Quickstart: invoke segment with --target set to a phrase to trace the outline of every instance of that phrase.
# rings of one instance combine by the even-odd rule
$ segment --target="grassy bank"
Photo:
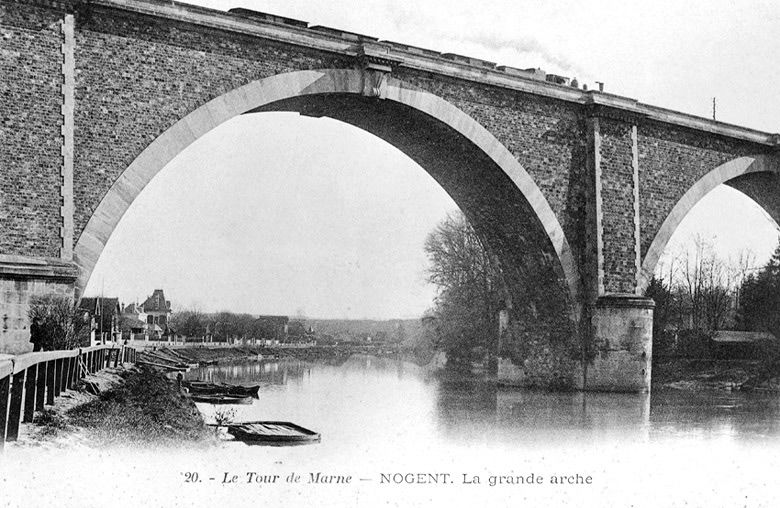
[[[67,424],[80,428],[90,440],[100,444],[108,444],[207,445],[213,441],[213,432],[209,431],[195,405],[185,396],[179,392],[175,383],[153,369],[142,368],[127,370],[121,374],[123,382],[102,393],[95,399],[67,411],[63,417]],[[54,423],[62,426],[61,421]]]

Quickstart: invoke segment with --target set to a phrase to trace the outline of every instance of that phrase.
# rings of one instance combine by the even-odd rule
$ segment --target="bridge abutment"
[[[32,351],[30,340],[29,321],[28,314],[31,302],[34,297],[55,294],[73,298],[77,271],[76,265],[54,258],[38,258],[19,256],[0,255],[0,353],[19,354]]]

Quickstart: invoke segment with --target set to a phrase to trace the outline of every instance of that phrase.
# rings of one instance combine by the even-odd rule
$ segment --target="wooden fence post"
[[[6,439],[8,441],[16,441],[18,437],[22,406],[22,401],[25,376],[26,370],[13,375],[11,389]]]
[[[34,364],[26,369],[25,393],[24,404],[24,413],[23,422],[28,423],[32,422],[35,408],[35,403],[38,369],[38,364]]]
[[[46,386],[47,372],[47,362],[42,362],[37,365],[38,372],[37,376],[36,397],[35,410],[41,411],[44,407]]]
[[[0,380],[0,450],[2,450],[4,446],[6,435],[6,431],[8,416],[8,409],[9,395],[11,375],[10,374]]]
[[[60,366],[61,370],[60,375],[60,389],[58,395],[67,389],[67,358],[62,358],[58,361],[60,361]]]
[[[55,365],[54,394],[55,397],[60,395],[61,391],[62,369],[62,359],[57,359],[53,361]]]
[[[72,385],[74,386],[78,383],[79,379],[80,368],[79,363],[79,355],[77,355],[72,358],[73,362],[72,377]]]
[[[69,388],[70,357],[66,357],[62,359],[63,361],[63,367],[61,387],[63,392]]]
[[[47,371],[46,380],[46,405],[53,405],[55,396],[54,392],[55,388],[55,360],[49,360],[46,364]]]
[[[73,378],[73,374],[74,366],[73,357],[68,357],[65,359],[66,365],[66,374],[65,389],[72,389],[74,385]]]

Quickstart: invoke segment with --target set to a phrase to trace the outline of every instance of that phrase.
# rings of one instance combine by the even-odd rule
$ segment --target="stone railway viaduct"
[[[601,390],[645,391],[649,389],[653,302],[642,296],[661,253],[678,224],[699,199],[723,182],[757,200],[776,220],[780,217],[779,136],[645,105],[629,98],[550,83],[540,71],[516,69],[454,54],[445,54],[285,18],[246,11],[223,12],[159,0],[0,0],[0,350],[16,353],[29,350],[27,308],[31,296],[48,292],[80,295],[115,225],[144,186],[175,156],[204,133],[237,115],[281,110],[335,118],[371,132],[409,155],[454,198],[501,266],[505,277],[507,326],[500,345],[500,376],[507,382]]]

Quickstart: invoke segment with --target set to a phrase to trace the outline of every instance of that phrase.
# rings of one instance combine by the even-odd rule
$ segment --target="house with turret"
[[[157,333],[163,335],[167,334],[169,321],[171,313],[171,302],[166,299],[162,289],[155,289],[152,295],[147,298],[141,305],[146,316],[147,323],[156,336]]]
[[[123,336],[139,340],[160,340],[169,333],[169,324],[171,312],[171,302],[166,299],[162,289],[155,289],[152,294],[142,303],[131,303],[122,308],[122,330]]]

